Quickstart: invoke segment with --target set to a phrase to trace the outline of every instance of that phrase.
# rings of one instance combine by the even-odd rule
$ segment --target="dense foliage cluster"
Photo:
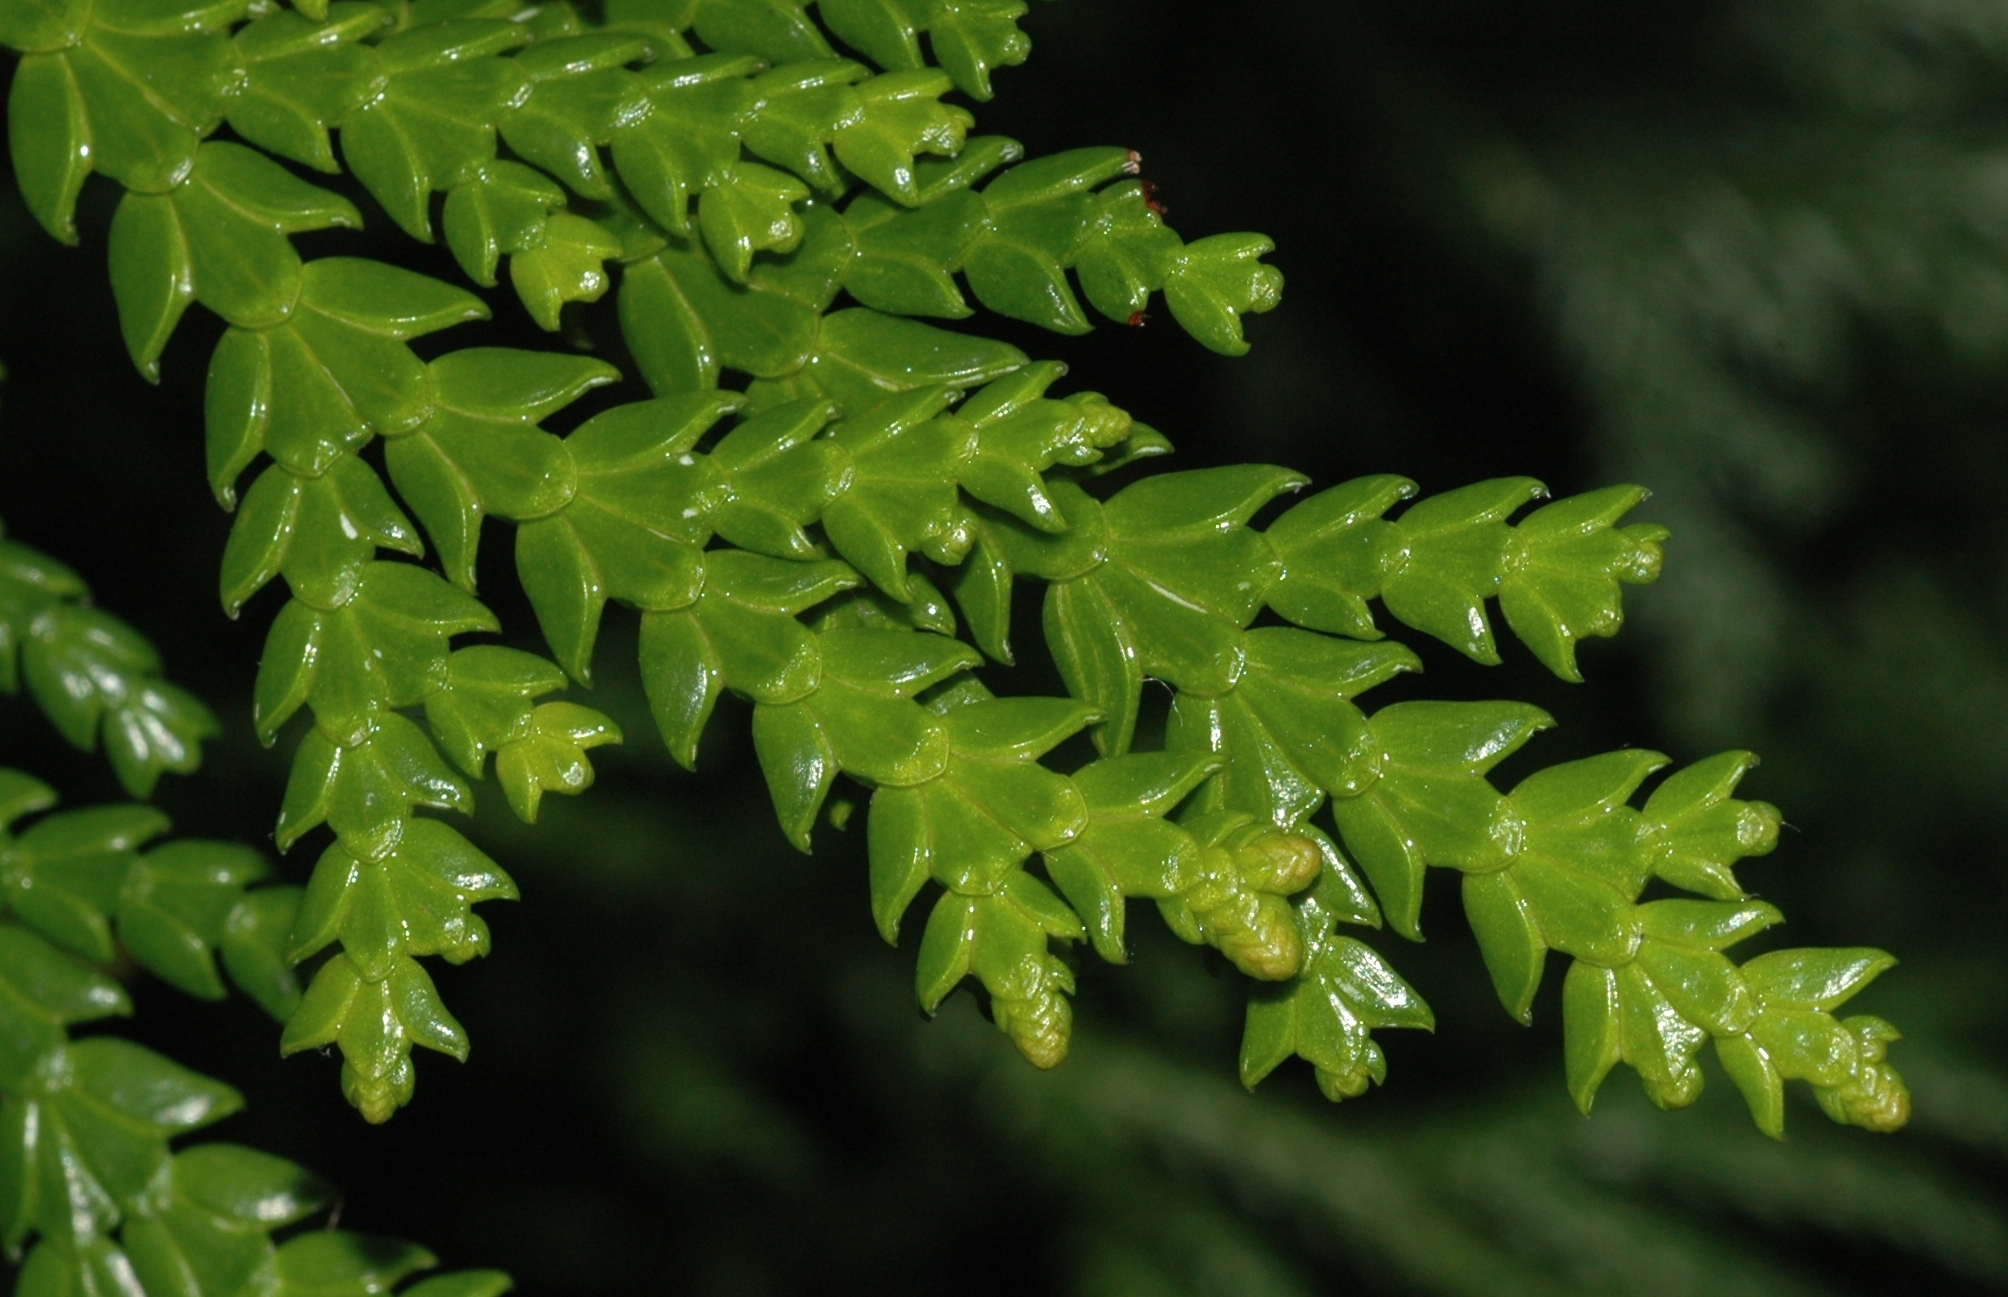
[[[1781,919],[1741,887],[1732,866],[1776,845],[1778,811],[1733,795],[1754,757],[1735,751],[1688,766],[1632,801],[1667,758],[1631,748],[1548,768],[1502,792],[1487,775],[1551,721],[1528,704],[1355,701],[1419,662],[1374,613],[1494,664],[1491,602],[1542,664],[1574,681],[1578,641],[1619,630],[1622,586],[1658,578],[1665,529],[1621,521],[1646,493],[1621,486],[1549,503],[1539,481],[1506,477],[1417,501],[1406,478],[1368,476],[1275,509],[1307,479],[1267,465],[1156,474],[1107,492],[1100,478],[1171,449],[1166,438],[1013,346],[919,322],[989,310],[1066,334],[1089,328],[1081,297],[1108,318],[1140,324],[1154,295],[1199,343],[1238,355],[1243,315],[1275,306],[1282,286],[1259,235],[1180,239],[1126,148],[1086,149],[1031,160],[941,96],[990,97],[992,69],[1023,60],[1022,5],[879,0],[759,0],[611,0],[603,19],[481,0],[274,5],[9,0],[0,39],[22,52],[8,114],[23,195],[59,239],[92,170],[124,186],[108,248],[127,349],[149,377],[190,303],[222,317],[206,403],[210,487],[235,516],[219,588],[232,617],[276,579],[287,588],[256,674],[256,730],[270,744],[304,713],[276,833],[280,849],[331,830],[305,889],[242,890],[264,867],[250,858],[134,849],[163,826],[137,811],[85,834],[49,819],[6,848],[12,930],[103,962],[119,949],[193,994],[221,995],[213,954],[284,1023],[284,1050],[340,1049],[343,1093],[374,1123],[413,1098],[415,1045],[465,1058],[469,1044],[419,959],[488,953],[478,902],[516,896],[510,877],[434,810],[466,811],[490,766],[519,818],[594,781],[587,750],[623,737],[599,710],[548,697],[590,679],[606,604],[639,613],[638,673],[668,749],[688,767],[723,692],[751,702],[753,739],[784,834],[806,852],[843,776],[869,792],[870,908],[888,942],[931,885],[915,990],[928,1012],[973,978],[995,1023],[1036,1066],[1058,1065],[1071,1039],[1074,942],[1124,963],[1127,900],[1149,897],[1179,939],[1212,948],[1252,981],[1239,1073],[1249,1087],[1298,1056],[1334,1101],[1386,1079],[1376,1029],[1434,1026],[1425,1002],[1352,927],[1418,937],[1426,868],[1460,870],[1466,914],[1506,1010],[1526,1022],[1552,950],[1564,954],[1568,1086],[1583,1111],[1620,1060],[1663,1108],[1692,1103],[1709,1041],[1766,1133],[1783,1133],[1783,1081],[1806,1080],[1835,1121],[1892,1130],[1909,1116],[1883,1020],[1832,1012],[1893,962],[1878,950],[1777,950],[1738,966],[1722,951]],[[63,570],[15,546],[0,555],[0,684],[15,672],[80,747],[103,737],[131,791],[192,764],[211,723]],[[406,233],[445,243],[477,286],[509,280],[543,328],[618,284],[622,339],[653,399],[604,407],[560,436],[542,425],[620,371],[580,354],[476,347],[419,354],[413,341],[488,316],[479,296],[391,264],[297,252],[291,236],[362,223],[358,207],[272,158],[354,178]],[[146,1291],[235,1292],[242,1280],[161,1279],[153,1224],[222,1211],[202,1175],[284,1178],[261,1162],[211,1169],[195,1149],[185,1197],[97,1172],[99,1213],[47,1220],[25,1171],[16,1239],[38,1230],[79,1291],[136,1267]],[[76,982],[35,1001],[48,1040],[16,1070],[71,1107],[119,1087],[200,1090],[163,1060],[64,1044],[63,1025],[117,1010],[116,987],[41,943],[20,976]],[[515,567],[551,655],[455,639],[502,629],[474,591],[485,520],[514,524]],[[1013,588],[1044,583],[1043,633],[1068,697],[995,697],[974,672],[1010,662]],[[238,1215],[269,1231],[319,1200],[289,1179]],[[1172,691],[1162,750],[1136,748],[1147,679]],[[229,1109],[204,1090],[149,1145]],[[1041,760],[1084,732],[1095,755],[1065,774]],[[291,1263],[260,1234],[237,1275]],[[428,1281],[455,1294],[497,1291],[487,1275]],[[378,1287],[417,1264],[367,1252]],[[46,791],[23,781],[15,814],[42,809]],[[62,850],[96,861],[67,883]]]

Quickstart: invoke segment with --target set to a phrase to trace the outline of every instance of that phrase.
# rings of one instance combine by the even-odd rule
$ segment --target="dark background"
[[[1658,1114],[1621,1070],[1586,1123],[1562,1090],[1556,975],[1525,1030],[1500,1014],[1445,877],[1433,878],[1425,945],[1373,938],[1438,1011],[1436,1034],[1386,1033],[1388,1087],[1332,1108],[1293,1065],[1249,1099],[1233,1083],[1239,983],[1143,920],[1130,968],[1083,964],[1075,1057],[1050,1076],[1025,1068],[962,993],[929,1025],[911,1007],[912,945],[888,951],[867,916],[862,834],[822,831],[811,859],[781,841],[736,706],[722,707],[695,777],[676,771],[653,734],[632,673],[633,617],[610,612],[593,701],[624,723],[629,745],[597,754],[601,784],[525,831],[488,795],[475,834],[522,883],[524,902],[486,907],[497,953],[437,978],[476,1045],[469,1065],[421,1054],[418,1100],[383,1129],[366,1128],[340,1098],[332,1059],[276,1059],[276,1031],[246,1002],[201,1006],[142,983],[132,1034],[244,1089],[252,1106],[215,1133],[302,1160],[343,1188],[342,1226],[422,1239],[450,1264],[505,1266],[529,1293],[885,1291],[1167,1293],[1992,1291],[2008,1286],[2008,1073],[2002,1047],[2008,755],[2008,503],[2008,17],[1901,0],[1618,6],[1571,0],[1174,6],[1134,0],[1059,0],[1026,20],[1037,50],[977,118],[1040,153],[1096,142],[1137,148],[1185,236],[1256,228],[1274,237],[1287,291],[1238,361],[1209,355],[1166,321],[1072,340],[978,320],[1171,436],[1182,467],[1275,460],[1329,482],[1392,470],[1434,489],[1527,472],[1561,493],[1635,479],[1658,492],[1641,514],[1673,527],[1667,580],[1629,598],[1626,636],[1584,649],[1588,685],[1561,685],[1514,646],[1492,671],[1423,644],[1429,677],[1377,694],[1528,698],[1562,721],[1501,775],[1632,743],[1688,760],[1731,746],[1768,757],[1745,790],[1783,804],[1791,828],[1779,853],[1741,872],[1790,915],[1789,944],[1879,944],[1905,963],[1856,1003],[1902,1024],[1917,1121],[1893,1139],[1834,1128],[1798,1093],[1783,1146],[1757,1135],[1719,1071],[1694,1112]],[[249,687],[274,593],[233,624],[217,611],[214,572],[229,525],[202,481],[201,383],[217,322],[191,312],[153,389],[126,362],[102,265],[114,187],[91,183],[78,250],[54,246],[7,191],[0,204],[0,511],[11,534],[72,561],[224,720],[201,775],[162,784],[179,831],[266,843],[286,760],[250,740]],[[0,760],[44,772],[76,806],[119,796],[102,763],[59,746],[23,700],[0,701]],[[417,250],[365,201],[371,233],[310,236],[306,251],[379,254],[457,281],[441,250]],[[444,341],[542,345],[514,302],[496,296],[497,320]],[[530,624],[498,551],[483,593],[511,626]],[[567,323],[573,339],[616,346],[610,299]],[[991,675],[1008,692],[1047,680],[1031,666]],[[280,863],[304,882],[314,846]]]

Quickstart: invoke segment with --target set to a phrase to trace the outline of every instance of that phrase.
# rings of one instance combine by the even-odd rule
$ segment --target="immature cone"
[[[992,999],[992,1009],[997,1025],[1003,1029],[1027,1061],[1043,1070],[1052,1069],[1064,1061],[1069,1047],[1072,1022],[1071,1001],[1063,994],[1054,991],[1041,993],[1029,999],[1010,1001]]]
[[[1899,1037],[1894,1028],[1880,1019],[1865,1015],[1844,1019],[1838,1027],[1854,1040],[1858,1065],[1846,1082],[1836,1086],[1816,1086],[1815,1097],[1831,1119],[1873,1131],[1890,1132],[1902,1128],[1909,1120],[1912,1099],[1900,1074],[1884,1062],[1888,1042]]]
[[[1366,1092],[1370,1084],[1384,1083],[1387,1070],[1385,1057],[1378,1044],[1369,1038],[1363,1041],[1356,1060],[1349,1069],[1342,1071],[1323,1066],[1316,1066],[1315,1081],[1323,1096],[1334,1103],[1358,1097]]]
[[[1241,971],[1257,980],[1282,981],[1296,975],[1304,962],[1305,948],[1294,910],[1285,898],[1311,885],[1322,867],[1322,856],[1315,841],[1258,824],[1235,830],[1219,845],[1206,850],[1203,881],[1184,897],[1208,939]]]
[[[415,1089],[415,1071],[410,1056],[395,1059],[385,1075],[372,1076],[351,1062],[344,1061],[340,1076],[340,1084],[344,1095],[369,1124],[380,1125],[386,1122],[404,1105],[410,1102]]]
[[[1316,880],[1322,868],[1322,854],[1317,843],[1308,837],[1252,826],[1228,839],[1226,844],[1242,877],[1252,889],[1287,896],[1303,890]]]

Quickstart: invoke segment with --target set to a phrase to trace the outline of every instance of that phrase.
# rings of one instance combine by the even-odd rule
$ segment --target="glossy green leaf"
[[[700,0],[695,9],[695,32],[711,49],[753,53],[775,64],[828,56],[832,52],[799,0]]]
[[[1572,964],[1564,982],[1563,1008],[1567,1086],[1579,1110],[1587,1116],[1602,1082],[1621,1057],[1619,990],[1615,971],[1579,961]]]
[[[346,199],[302,181],[257,151],[238,145],[213,141],[200,147],[190,179],[170,195],[188,248],[197,299],[235,326],[257,328],[280,323],[290,315],[301,288],[301,262],[286,236],[331,227],[360,228],[361,217]]]
[[[375,34],[386,24],[389,15],[368,6],[343,4],[325,25],[308,20],[300,11],[282,9],[266,15],[238,31],[233,39],[246,68],[242,87],[228,107],[228,122],[239,135],[259,147],[329,173],[338,171],[328,131],[366,98],[379,67],[373,49],[353,43]]]
[[[297,1235],[279,1247],[276,1260],[277,1275],[289,1290],[312,1292],[317,1289],[335,1291],[386,1292],[406,1276],[437,1263],[424,1248],[387,1239],[335,1231],[312,1231]]]
[[[1706,759],[1672,775],[1654,791],[1644,807],[1644,849],[1651,871],[1674,885],[1722,900],[1740,900],[1744,894],[1730,867],[1745,856],[1763,855],[1775,848],[1783,818],[1777,808],[1767,803],[1739,801],[1730,795],[1757,758],[1750,753],[1728,752]]]
[[[8,99],[9,144],[21,193],[37,220],[53,236],[66,244],[78,241],[73,215],[77,198],[91,167],[92,140],[81,90],[68,61],[55,54],[29,54],[18,65]]]
[[[705,576],[701,553],[695,546],[640,525],[633,525],[603,509],[573,507],[553,516],[524,524],[518,531],[516,557],[518,573],[556,657],[576,679],[589,681],[592,649],[605,601],[611,597],[649,611],[675,611],[696,601]]]
[[[840,563],[795,564],[727,550],[708,553],[705,594],[691,614],[647,614],[643,620],[641,655],[643,678],[659,727],[672,752],[687,767],[694,764],[699,736],[721,689],[728,687],[758,702],[775,705],[798,702],[816,689],[821,682],[822,658],[820,643],[793,616],[859,581],[854,572]]]
[[[168,1134],[189,1131],[221,1119],[242,1108],[242,1098],[229,1087],[180,1067],[158,1054],[115,1037],[99,1036],[73,1043],[70,1051],[77,1087],[95,1101],[120,1114]]]
[[[877,689],[836,682],[826,675],[824,686],[810,699],[795,705],[814,720],[819,735],[838,768],[872,782],[904,786],[925,782],[942,773],[948,758],[948,744],[944,728],[919,705]],[[830,632],[896,635],[900,632]],[[828,668],[828,648],[825,644],[825,664]]]
[[[592,709],[569,703],[558,702],[539,705],[532,714],[529,734],[497,749],[497,775],[518,817],[528,824],[535,821],[543,793],[550,792],[577,794],[592,786],[594,771],[583,753],[593,747],[621,741],[621,731],[608,717]]]
[[[1830,1012],[1896,963],[1894,958],[1879,950],[1855,948],[1851,949],[1804,949],[1777,951],[1761,955],[1745,964],[1740,971],[1754,992],[1764,1000]]]
[[[429,366],[439,409],[418,432],[393,442],[386,457],[394,482],[426,528],[451,578],[464,588],[473,589],[475,548],[482,519],[491,512],[514,520],[530,520],[555,512],[571,500],[577,480],[565,443],[537,428],[536,423],[592,388],[619,377],[608,365],[590,359],[482,348],[452,353]]]
[[[783,295],[735,287],[703,256],[671,249],[625,270],[620,298],[622,330],[643,377],[658,395],[715,388],[720,366],[763,377],[777,377],[794,372],[808,360],[816,339],[816,313]]]
[[[1480,870],[1502,864],[1500,844],[1490,829],[1504,801],[1482,775],[1552,721],[1543,711],[1526,705],[1415,702],[1386,707],[1369,719],[1374,745],[1380,749],[1380,778],[1359,795],[1334,801],[1333,812],[1346,844],[1372,883],[1392,926],[1406,937],[1417,938],[1423,870],[1428,862]]]
[[[939,96],[951,88],[949,77],[933,70],[915,69],[874,77],[859,88],[863,107],[862,119],[837,131],[834,150],[844,166],[880,191],[911,205],[921,200],[914,171],[915,156],[923,151],[949,157],[960,151],[973,120],[966,111],[939,103]]]
[[[620,176],[641,207],[663,228],[679,236],[689,235],[688,208],[691,197],[740,161],[739,131],[759,100],[748,75],[762,70],[762,60],[743,54],[720,53],[679,61],[675,70],[648,70],[641,75],[649,88],[649,111],[615,124],[612,152]]]
[[[233,983],[278,1022],[288,1020],[302,996],[298,980],[284,957],[284,948],[293,929],[303,890],[293,887],[265,887],[247,895],[228,914],[220,947],[223,961]]]
[[[447,242],[464,272],[477,283],[493,287],[501,255],[525,252],[544,237],[549,213],[563,209],[566,197],[557,185],[539,173],[514,161],[498,160],[478,166],[471,178],[455,186],[448,194],[442,222]]]
[[[305,268],[302,294],[304,303],[314,310],[355,327],[404,342],[464,322],[489,318],[489,310],[479,298],[445,283],[383,262],[359,258],[327,257],[314,260]]]
[[[1019,65],[1029,56],[1031,41],[1017,26],[1017,20],[1028,11],[1022,0],[981,0],[977,3],[932,6],[927,29],[934,57],[955,81],[958,88],[980,102],[992,97],[992,73],[997,67]]]
[[[941,384],[969,386],[987,381],[1028,363],[1023,353],[1005,344],[956,334],[863,309],[835,311],[823,319],[807,374],[820,390],[853,412],[861,412],[892,394]]]
[[[953,270],[962,265],[968,251],[987,225],[988,208],[976,194],[965,190],[908,212],[892,201],[866,193],[846,207],[843,219],[856,247],[855,260],[846,267],[845,288],[862,304],[891,314],[963,318],[972,313],[953,277]]]
[[[754,745],[785,833],[798,850],[809,852],[809,834],[839,768],[832,746],[816,716],[799,703],[755,708],[753,726]]]
[[[1704,1080],[1694,1058],[1709,1036],[1704,1029],[1681,1016],[1641,967],[1635,964],[1616,969],[1618,993],[1618,1040],[1623,1059],[1638,1072],[1648,1097],[1658,1106],[1668,1109],[1687,1106],[1699,1096]]]
[[[1540,986],[1548,949],[1535,905],[1521,889],[1514,870],[1497,873],[1465,875],[1462,891],[1466,915],[1500,998],[1508,1013],[1523,1024],[1531,1021],[1532,1002]]]
[[[99,962],[108,962],[114,954],[109,920],[136,862],[135,849],[167,829],[167,818],[148,807],[112,805],[62,813],[41,819],[11,843],[0,878],[10,907],[29,925],[57,943]]]
[[[1159,818],[1186,797],[1218,765],[1217,758],[1159,753],[1111,757],[1093,763],[1075,775],[1074,783],[1090,813],[1088,823],[1075,840],[1046,852],[1046,870],[1081,918],[1098,953],[1112,962],[1127,961],[1125,899],[1133,895],[1167,900],[1188,891],[1199,880],[1201,846],[1191,835]]]
[[[332,1188],[297,1165],[250,1148],[226,1144],[204,1144],[176,1155],[173,1170],[175,1192],[192,1204],[233,1220],[273,1227],[304,1218],[323,1206],[332,1196]]]
[[[944,894],[930,917],[919,954],[917,989],[923,1009],[931,1013],[965,976],[976,975],[991,996],[994,1021],[1034,1066],[1053,1067],[1064,1059],[1071,1033],[1072,1009],[1066,997],[1075,989],[1071,972],[1048,951],[1049,937],[1078,938],[1083,932],[1069,910],[1036,879],[1019,871],[997,894],[977,896]]]
[[[527,38],[515,23],[469,23],[407,32],[378,47],[392,75],[383,93],[342,120],[342,153],[348,167],[401,227],[418,239],[431,241],[430,196],[463,174],[494,159],[497,120],[504,105],[524,87],[523,74],[508,60],[470,56],[509,48]]]
[[[557,330],[564,303],[597,301],[612,284],[602,264],[620,255],[621,245],[598,223],[566,213],[555,213],[544,222],[540,239],[512,257],[510,267],[512,283],[532,317],[546,330]]]
[[[1126,323],[1139,322],[1153,292],[1162,287],[1184,244],[1164,223],[1157,204],[1150,197],[1150,184],[1131,179],[1111,186],[1098,193],[1100,212],[1076,255],[1075,268],[1088,301],[1107,317]]]
[[[51,808],[58,803],[57,794],[46,784],[18,770],[0,768],[0,828],[8,827],[23,816]]]
[[[924,389],[883,402],[841,424],[834,438],[853,461],[848,488],[822,508],[823,528],[840,553],[893,599],[908,602],[907,555],[922,549],[940,559],[952,559],[967,546],[960,527],[961,513],[953,483],[975,448],[973,430],[956,419],[934,417],[946,406],[949,394],[941,389]]]
[[[974,243],[963,258],[963,267],[974,295],[993,311],[1064,334],[1082,334],[1091,328],[1063,272],[1089,230],[1095,208],[1092,197],[1082,194],[1056,212],[1043,210],[1015,218],[1009,214],[993,217],[985,236]]]
[[[214,717],[194,698],[158,677],[161,665],[151,645],[129,626],[102,610],[74,605],[84,594],[82,582],[26,547],[0,543],[0,686],[12,691],[23,684],[46,716],[70,743],[88,752],[101,744],[123,786],[135,797],[149,794],[163,771],[189,773],[200,764],[200,742],[217,732]]]
[[[1353,796],[1376,777],[1376,755],[1364,715],[1349,701],[1368,689],[1422,665],[1406,648],[1396,645],[1358,645],[1281,627],[1248,631],[1245,640],[1246,667],[1235,696],[1244,702],[1251,720],[1263,731],[1264,765],[1279,760],[1295,767],[1303,779],[1337,797]]]
[[[80,89],[91,129],[95,168],[136,192],[163,194],[187,178],[199,140],[216,126],[235,79],[235,50],[222,34],[122,33],[95,24],[87,39],[63,54]]]
[[[183,312],[195,297],[192,253],[175,204],[166,196],[127,194],[112,221],[109,246],[112,286],[118,303],[121,328],[129,354],[148,381],[158,381],[160,357]]]
[[[482,772],[487,754],[503,744],[529,736],[534,698],[565,688],[565,676],[554,664],[535,655],[494,645],[476,645],[454,651],[448,659],[445,687],[426,696],[426,717],[435,736],[457,764],[472,776]]]
[[[1270,606],[1287,619],[1309,628],[1366,640],[1381,637],[1366,602],[1379,594],[1384,576],[1408,559],[1404,532],[1380,518],[1391,506],[1413,495],[1416,486],[1405,478],[1383,475],[1357,479],[1312,496],[1285,513],[1264,533],[1283,561],[1283,574],[1269,596]]]
[[[0,979],[19,1004],[54,1023],[69,1024],[131,1013],[130,1000],[117,982],[61,953],[46,940],[15,924],[0,926]]]
[[[1566,679],[1581,679],[1575,664],[1575,642],[1584,636],[1612,636],[1623,625],[1619,582],[1643,584],[1658,578],[1666,529],[1647,525],[1617,530],[1615,522],[1648,495],[1642,487],[1618,486],[1560,501],[1533,512],[1514,529],[1519,549],[1509,556],[1499,589],[1500,607],[1514,631],[1552,671]]]
[[[785,253],[798,246],[805,228],[792,206],[810,197],[808,188],[785,173],[753,163],[741,163],[720,183],[705,189],[698,202],[698,225],[714,264],[735,284],[745,284],[755,253],[771,251]]]
[[[1252,1089],[1290,1055],[1300,1056],[1313,1064],[1320,1090],[1333,1101],[1362,1095],[1370,1084],[1385,1081],[1387,1060],[1370,1033],[1375,1029],[1395,1027],[1434,1029],[1434,1015],[1409,985],[1371,948],[1353,938],[1333,934],[1310,958],[1303,973],[1292,981],[1251,991],[1241,1054],[1242,1083]]]
[[[515,96],[497,123],[504,140],[518,156],[562,180],[580,196],[604,201],[614,194],[603,170],[596,145],[610,135],[615,123],[642,103],[642,83],[619,64],[643,59],[648,53],[648,41],[635,35],[609,32],[588,34],[536,44],[512,61],[532,82],[528,93]]]
[[[1514,478],[1481,483],[1423,500],[1404,513],[1399,524],[1408,552],[1407,562],[1386,577],[1381,591],[1389,611],[1404,622],[1452,645],[1476,660],[1490,664],[1499,661],[1491,629],[1484,616],[1484,601],[1498,591],[1504,553],[1513,535],[1503,520],[1528,501],[1546,492],[1534,479]]]
[[[219,1000],[226,994],[211,951],[223,942],[229,916],[243,898],[243,887],[266,874],[265,862],[253,851],[223,843],[182,841],[152,851],[129,868],[120,891],[117,914],[120,940],[141,965],[192,995]]]
[[[1762,1047],[1746,1036],[1729,1036],[1716,1039],[1717,1056],[1723,1067],[1744,1097],[1758,1129],[1775,1139],[1783,1139],[1785,1114],[1783,1079]]]
[[[1164,283],[1165,298],[1175,317],[1190,334],[1211,350],[1226,355],[1243,355],[1250,348],[1243,335],[1242,315],[1271,311],[1281,299],[1282,274],[1259,260],[1275,247],[1269,239],[1258,235],[1217,235],[1186,245]]]
[[[0,42],[12,48],[31,53],[59,50],[76,43],[90,15],[91,6],[76,0],[58,0],[54,3],[10,5],[0,20]]]

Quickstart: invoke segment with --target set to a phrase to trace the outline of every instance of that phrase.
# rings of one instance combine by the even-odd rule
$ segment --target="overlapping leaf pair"
[[[162,772],[189,773],[200,763],[200,742],[217,732],[213,716],[198,700],[159,676],[160,662],[151,645],[119,619],[90,605],[87,587],[77,574],[53,559],[0,533],[0,692],[15,693],[23,686],[65,738],[87,752],[101,743],[122,784],[133,797],[148,797]]]
[[[122,949],[143,967],[188,993],[208,1000],[225,997],[217,956],[236,984],[278,1019],[288,1016],[299,999],[298,987],[281,954],[298,903],[299,888],[273,887],[245,890],[269,872],[263,859],[248,849],[220,842],[181,841],[141,851],[169,827],[165,816],[144,805],[113,806],[46,816],[18,836],[8,830],[15,821],[55,805],[55,793],[37,780],[12,770],[0,772],[0,899],[13,917],[43,938],[88,961],[108,965]],[[18,1030],[8,1036],[17,1055],[13,1076],[33,1071],[43,1044]]]

